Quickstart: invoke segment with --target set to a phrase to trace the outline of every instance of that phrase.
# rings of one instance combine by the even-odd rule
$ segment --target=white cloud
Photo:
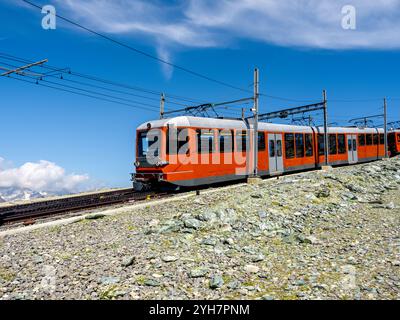
[[[36,191],[41,191],[57,193],[70,192],[76,192],[88,189],[89,175],[66,174],[65,170],[61,167],[52,162],[41,160],[38,162],[28,162],[19,167],[10,168],[2,165],[6,163],[5,159],[0,157],[0,187],[27,188]]]
[[[165,61],[171,62],[171,57],[170,52],[163,47],[163,45],[159,45],[157,49],[157,53],[159,58]],[[167,64],[161,63],[161,67],[163,72],[166,79],[171,79],[173,72],[173,67]]]
[[[226,46],[238,39],[244,38],[284,46],[294,46],[331,49],[385,49],[400,48],[400,0],[306,0],[302,1],[296,0],[189,0],[167,5],[163,1],[125,0],[57,0],[58,6],[76,19],[104,32],[118,34],[142,35],[153,40],[156,45],[162,48],[158,50],[159,55],[166,55],[166,48],[177,45],[187,47],[213,47]],[[357,30],[345,30],[341,28],[342,7],[349,4],[357,9]]]

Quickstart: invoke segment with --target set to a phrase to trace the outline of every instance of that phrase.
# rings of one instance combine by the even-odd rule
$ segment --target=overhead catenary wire
[[[208,76],[179,65],[170,62],[166,60],[153,55],[142,50],[136,48],[131,45],[126,44],[94,30],[63,16],[56,14],[57,17],[62,20],[81,29],[98,36],[120,46],[128,49],[136,53],[164,64],[203,79],[228,87],[232,89],[239,90],[243,92],[250,92],[249,90],[238,87],[230,84],[226,82],[215,79]],[[42,10],[42,6],[40,6],[30,1],[26,0],[21,0],[24,2],[38,9]]]
[[[39,80],[35,77],[26,75],[19,75],[36,81],[36,84],[42,83],[42,82],[66,88],[80,91],[91,94],[98,95],[105,97],[119,100],[131,103],[138,104],[152,108],[153,108],[158,111],[158,107],[154,105],[152,105],[138,101],[136,101],[115,96],[106,94],[99,92],[84,89],[73,86],[68,86],[70,85],[63,84],[56,82],[43,79]]]
[[[72,71],[70,68],[62,68],[53,66],[47,64],[39,67],[49,70],[56,71],[64,70],[68,69],[68,72],[63,72],[66,74],[93,81],[98,82],[112,86],[114,86],[145,93],[153,95],[160,96],[162,92],[154,90],[126,84],[106,79],[91,75],[81,73]],[[206,102],[199,99],[186,97],[170,93],[165,93],[169,101],[175,100],[188,102],[193,103],[199,103]],[[22,63],[29,63],[33,61],[31,60],[22,58],[12,55],[0,52],[0,58]]]
[[[88,97],[99,100],[109,102],[116,104],[122,105],[134,108],[143,109],[153,112],[158,112],[158,111],[144,107],[130,104],[105,98],[103,98],[95,96],[88,94],[77,92],[70,90],[51,86],[46,84],[33,82],[25,79],[19,78],[13,76],[9,76],[10,79],[12,79],[20,81],[34,85],[38,85],[60,91],[71,93],[76,95]]]
[[[161,63],[177,69],[184,72],[211,82],[236,90],[247,93],[253,93],[251,90],[234,85],[227,82],[223,81],[217,79],[182,66],[178,65],[149,53],[134,47],[134,46],[124,43],[122,41],[114,39],[107,35],[94,30],[77,22],[72,20],[57,13],[56,17],[68,23],[89,33],[93,34],[124,48],[128,49],[136,53],[144,56],[148,58]],[[306,99],[302,100],[276,96],[267,94],[260,92],[259,95],[273,99],[285,101],[300,102],[314,102],[320,99]],[[42,6],[37,5],[31,1],[25,0],[21,0],[25,3],[42,11]]]
[[[129,103],[118,103],[120,104],[135,107],[139,107],[131,103],[136,103],[147,106],[154,109],[153,111],[159,110],[157,106],[145,104],[143,102],[135,101],[102,93],[97,91],[88,90],[76,87],[77,86],[70,86],[63,83],[46,80],[50,77],[57,80],[63,82],[69,80],[65,78],[60,79],[59,75],[51,75],[34,77],[20,74],[12,79],[21,80],[20,77],[24,77],[29,79],[33,81],[25,81],[25,82],[38,84],[48,88],[60,90],[66,92],[77,94],[87,97],[99,99],[98,95],[102,97],[110,98],[114,100],[109,99],[100,99],[101,100],[110,102],[117,103],[115,100],[121,100]],[[89,85],[96,88],[101,89],[109,89],[102,87],[89,84],[78,81],[70,80],[73,83],[80,85]],[[241,100],[232,101],[231,104],[237,103],[241,103],[244,105],[250,102],[242,100],[249,100],[247,99],[239,99]],[[217,104],[215,108],[227,109],[228,106],[221,104]],[[15,65],[11,64],[7,62],[6,63],[0,60],[2,64],[12,67],[18,67]],[[112,92],[123,93],[127,93],[116,90],[111,90]],[[232,115],[234,113],[225,111],[224,113],[229,113]],[[228,107],[234,108],[236,106],[232,105]]]

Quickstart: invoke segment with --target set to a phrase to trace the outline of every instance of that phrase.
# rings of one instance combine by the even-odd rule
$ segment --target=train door
[[[269,166],[269,171],[270,175],[275,175],[283,173],[283,165],[282,138],[282,134],[268,134]]]
[[[359,162],[358,161],[357,142],[357,135],[347,135],[348,153],[348,161],[350,164]]]

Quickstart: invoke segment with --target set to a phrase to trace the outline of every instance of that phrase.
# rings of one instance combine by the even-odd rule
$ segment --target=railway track
[[[27,224],[34,223],[36,218],[50,217],[57,215],[85,209],[89,209],[123,203],[131,201],[145,200],[150,196],[155,196],[156,192],[137,192],[130,188],[128,189],[120,189],[111,191],[80,195],[56,199],[44,201],[39,201],[26,204],[22,204],[0,207],[0,225],[20,222],[24,222]]]

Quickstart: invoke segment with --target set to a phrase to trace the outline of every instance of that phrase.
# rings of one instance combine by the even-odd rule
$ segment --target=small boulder
[[[191,229],[199,229],[201,225],[201,223],[198,219],[192,218],[188,218],[190,219],[186,219],[184,222],[185,227]]]
[[[215,275],[213,276],[212,276],[209,283],[209,287],[212,289],[222,288],[221,287],[223,286],[224,282],[223,278],[219,275]]]
[[[167,262],[165,263],[173,262],[178,260],[178,258],[174,256],[163,256],[162,259],[162,261]]]
[[[254,265],[247,265],[244,267],[244,271],[248,273],[258,273],[259,271],[259,267]]]
[[[206,276],[209,271],[208,269],[203,267],[199,267],[199,268],[192,269],[189,274],[190,277],[193,278],[198,278]]]
[[[124,267],[128,267],[132,265],[133,265],[134,261],[135,263],[136,258],[133,256],[128,256],[130,257],[125,257],[122,262],[122,266]]]

